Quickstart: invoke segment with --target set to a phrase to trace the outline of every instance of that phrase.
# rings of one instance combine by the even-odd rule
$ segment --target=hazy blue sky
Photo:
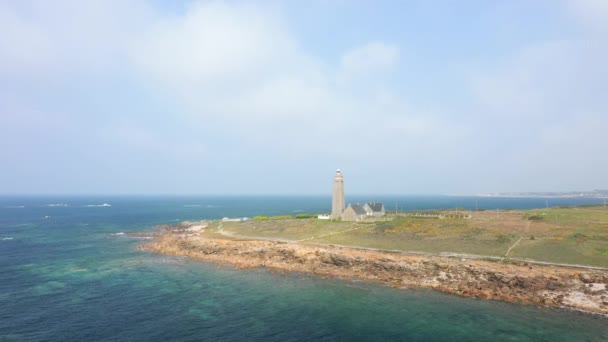
[[[24,1],[0,0],[0,193],[122,193],[229,194],[248,193],[329,194],[335,168],[343,168],[347,193],[450,193],[469,194],[504,191],[549,191],[608,188],[608,0],[544,0],[296,1],[126,1],[122,0]]]

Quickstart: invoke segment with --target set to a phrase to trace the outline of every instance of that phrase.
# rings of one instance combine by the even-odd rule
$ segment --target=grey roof
[[[366,215],[366,212],[361,205],[357,204],[350,204],[349,207],[351,207],[356,214],[359,215]]]
[[[380,212],[383,210],[383,206],[384,207],[382,202],[368,202],[367,204],[371,209],[374,212]]]

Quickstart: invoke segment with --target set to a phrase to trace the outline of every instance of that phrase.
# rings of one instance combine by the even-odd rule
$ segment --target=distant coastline
[[[580,191],[558,192],[513,192],[491,193],[484,193],[473,195],[476,197],[503,197],[507,198],[511,197],[516,198],[587,198],[608,199],[608,190],[594,190],[592,191]],[[458,196],[457,194],[452,196]]]

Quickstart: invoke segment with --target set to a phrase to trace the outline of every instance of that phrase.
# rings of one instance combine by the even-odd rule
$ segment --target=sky
[[[200,1],[122,0],[0,0],[0,194],[330,194],[333,176],[337,167],[344,171],[346,192],[354,194],[475,194],[500,192],[608,189],[608,0],[460,0],[353,1],[335,0]]]

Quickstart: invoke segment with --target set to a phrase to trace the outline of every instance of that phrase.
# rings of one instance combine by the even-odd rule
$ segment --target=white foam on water
[[[125,235],[125,233],[123,232],[118,232],[116,233],[111,233],[111,235],[118,236]]]
[[[9,240],[13,240],[13,237],[3,237],[5,238],[1,238],[0,240],[5,241]]]
[[[10,209],[25,208],[25,206],[21,205],[19,206],[5,206],[2,208]]]
[[[104,204],[91,204],[85,206],[87,207],[111,207],[111,205],[107,203],[102,203]]]
[[[184,207],[201,207],[201,205],[199,204],[188,204],[184,205]]]

